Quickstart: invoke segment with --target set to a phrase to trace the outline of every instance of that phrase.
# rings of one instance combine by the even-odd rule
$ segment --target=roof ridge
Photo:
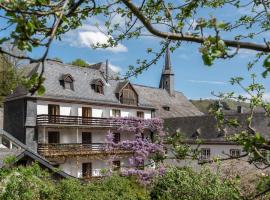
[[[155,89],[165,91],[165,89],[159,88],[160,87],[150,86],[140,84],[136,84],[132,83],[132,85],[143,87]],[[173,91],[179,93],[183,94],[183,92],[175,90]]]

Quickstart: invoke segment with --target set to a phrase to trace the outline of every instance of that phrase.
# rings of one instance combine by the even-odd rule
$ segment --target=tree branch
[[[165,38],[171,40],[178,40],[191,42],[200,43],[200,44],[204,42],[207,38],[194,36],[190,35],[176,33],[168,32],[164,32],[157,29],[153,27],[151,23],[143,14],[132,2],[131,0],[121,0],[132,12],[137,17],[150,33],[161,38]],[[268,46],[261,44],[254,43],[250,42],[243,42],[235,40],[223,40],[225,44],[229,47],[247,49],[264,52],[270,52],[270,50]]]

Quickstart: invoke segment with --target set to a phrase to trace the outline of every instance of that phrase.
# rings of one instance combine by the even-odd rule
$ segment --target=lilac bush
[[[122,175],[129,176],[135,176],[135,175],[139,178],[140,182],[146,184],[150,182],[152,178],[165,172],[165,169],[159,165],[154,168],[145,168],[145,161],[153,160],[157,161],[159,160],[155,158],[163,158],[165,154],[162,138],[165,135],[163,131],[163,121],[157,118],[147,119],[136,118],[132,117],[133,118],[113,118],[109,121],[119,125],[118,132],[123,133],[134,133],[134,139],[121,141],[117,143],[114,142],[114,137],[113,133],[109,131],[106,137],[106,141],[107,145],[106,150],[110,152],[114,152],[114,150],[119,150],[123,151],[132,152],[131,156],[129,158],[129,167],[121,170]],[[152,132],[155,136],[155,141],[151,141],[144,138],[144,134],[148,132]],[[150,163],[149,165],[154,163]]]

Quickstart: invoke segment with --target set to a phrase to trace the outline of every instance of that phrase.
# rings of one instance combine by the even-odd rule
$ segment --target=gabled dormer
[[[105,86],[104,82],[100,79],[94,79],[91,83],[91,87],[95,92],[100,94],[104,94],[104,84]]]
[[[69,74],[63,74],[59,81],[60,81],[60,83],[63,87],[65,89],[74,90],[74,78]]]
[[[129,81],[119,82],[116,92],[116,95],[121,103],[123,104],[132,105],[138,105],[138,95],[136,91],[132,85]]]

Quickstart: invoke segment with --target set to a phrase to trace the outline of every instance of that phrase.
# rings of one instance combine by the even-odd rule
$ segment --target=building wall
[[[109,157],[102,157],[98,158],[90,157],[88,158],[67,158],[64,163],[60,164],[59,168],[63,170],[65,172],[75,177],[81,178],[82,176],[82,163],[86,163],[91,162],[92,164],[92,176],[101,176],[102,174],[102,170],[106,169],[110,169],[111,165],[108,163]],[[128,158],[117,158],[114,160],[120,160],[121,164],[121,166],[128,166]]]
[[[241,154],[243,154],[242,146],[238,145],[233,145],[215,144],[203,144],[201,145],[200,145],[199,149],[205,148],[209,148],[210,150],[210,159],[217,158],[225,158],[229,157],[230,153],[230,149],[239,149]],[[182,166],[187,166],[191,167],[195,169],[200,169],[201,167],[201,166],[198,162],[198,160],[192,160],[190,159],[178,161],[171,159],[167,159],[166,162],[166,164],[178,166],[184,167]],[[197,147],[197,145],[190,145],[192,149],[196,149]],[[169,156],[167,157],[171,157],[173,155],[169,152],[168,151]]]
[[[137,111],[143,111],[144,113],[145,119],[147,119],[151,118],[151,110],[130,109],[122,108],[116,108],[103,106],[99,106],[93,105],[93,106],[78,104],[64,103],[60,102],[44,101],[38,100],[37,103],[37,113],[38,115],[43,114],[48,114],[48,104],[55,104],[60,105],[60,115],[73,116],[82,116],[82,107],[91,107],[92,109],[92,116],[95,117],[103,117],[105,118],[112,117],[112,109],[120,109],[121,111],[121,117],[136,117],[137,115]]]
[[[19,100],[8,101],[4,103],[4,130],[6,131],[25,144],[25,114],[26,116],[25,105],[26,103],[24,99],[17,99]]]
[[[81,143],[82,141],[82,132],[91,132],[92,134],[92,143],[105,143],[105,139],[107,135],[109,130],[103,129],[90,129],[64,128],[58,129],[60,128],[49,128],[42,127],[38,128],[38,143],[47,143],[48,141],[48,132],[51,131],[59,131],[60,135],[60,143]],[[120,133],[120,137],[121,141],[127,140],[131,140],[135,139],[134,133]],[[149,137],[148,133],[144,136]],[[116,131],[110,130],[113,132],[118,132]]]

